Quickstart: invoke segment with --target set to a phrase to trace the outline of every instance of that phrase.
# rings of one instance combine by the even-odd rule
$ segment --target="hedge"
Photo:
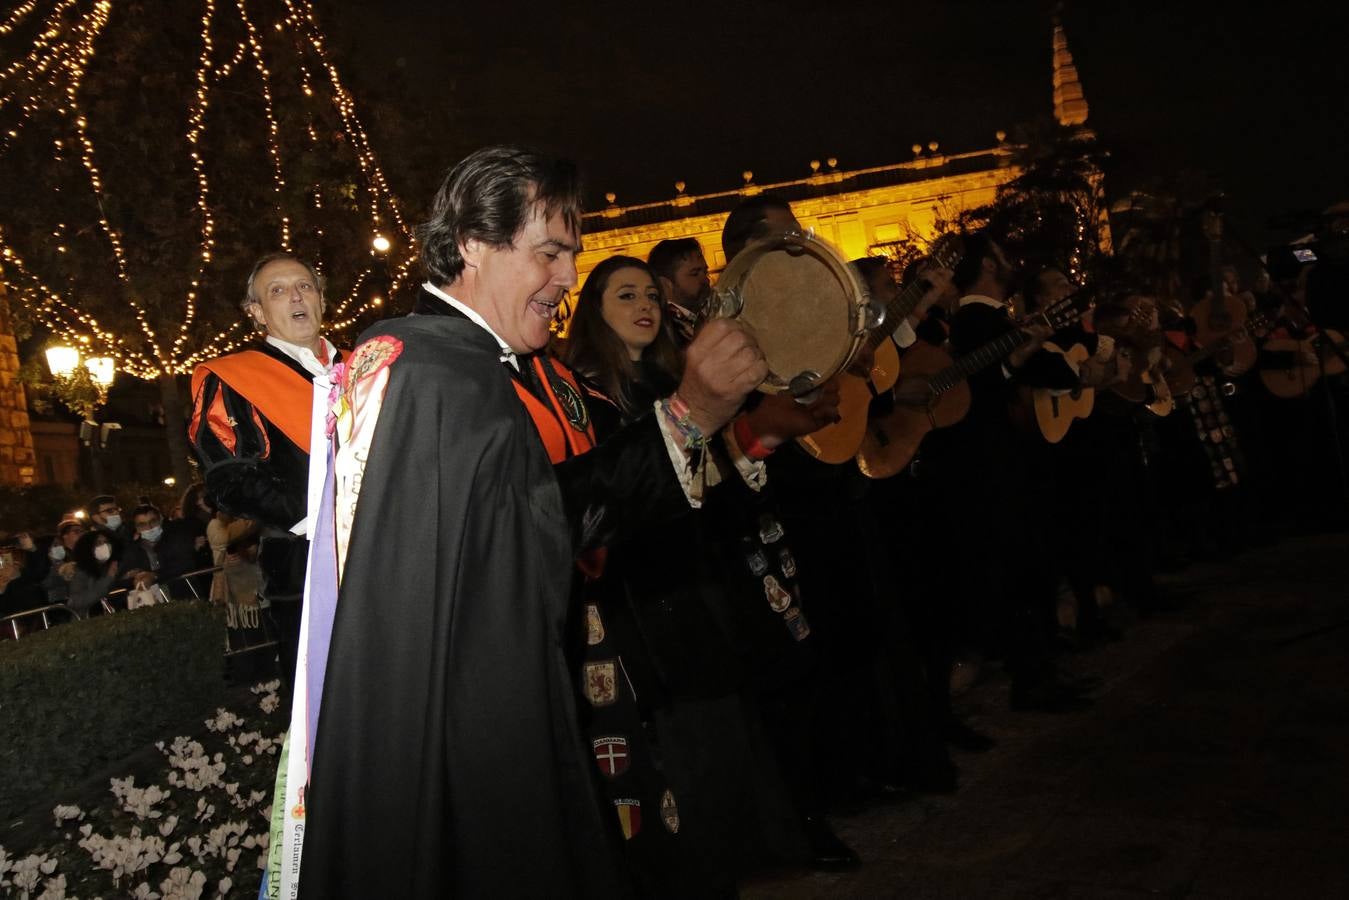
[[[223,610],[198,601],[184,601],[74,622],[0,644],[0,818],[9,819],[41,800],[78,784],[83,778],[161,737],[166,730],[213,708],[224,693],[223,658],[225,631]]]

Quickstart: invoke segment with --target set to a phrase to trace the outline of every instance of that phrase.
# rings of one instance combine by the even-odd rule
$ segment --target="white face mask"
[[[154,543],[161,539],[163,534],[163,530],[162,526],[157,526],[140,532],[140,536],[142,540]]]
[[[120,515],[114,514],[110,514],[106,516],[105,524],[108,529],[113,530],[119,528],[122,523],[122,519]]]
[[[59,561],[64,560],[66,555],[66,550],[64,546],[60,544],[55,544],[50,548],[49,555],[52,560]]]
[[[105,562],[109,560],[111,556],[111,546],[107,544],[103,544],[95,547],[94,550],[95,559],[101,562]]]

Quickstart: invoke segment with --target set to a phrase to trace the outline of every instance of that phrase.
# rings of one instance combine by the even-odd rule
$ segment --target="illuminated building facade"
[[[669,200],[625,207],[615,205],[584,215],[584,250],[577,263],[582,278],[607,256],[622,254],[644,258],[660,240],[691,237],[700,241],[711,269],[719,270],[726,265],[719,238],[727,214],[745,197],[767,191],[790,202],[798,220],[850,258],[882,253],[885,244],[911,238],[932,239],[937,221],[994,201],[998,187],[1021,173],[1012,162],[1013,148],[999,131],[997,145],[989,149],[943,156],[937,144],[914,145],[914,159],[903,163],[853,171],[839,170],[835,160],[811,162],[812,173],[803,179],[757,186],[750,171],[744,173],[745,184],[738,189],[702,195],[685,195],[679,182],[676,195]]]
[[[752,171],[743,172],[744,184],[736,189],[700,195],[686,195],[684,182],[675,182],[675,195],[665,200],[621,207],[612,193],[607,196],[609,206],[583,216],[584,249],[577,262],[581,282],[602,259],[619,254],[645,259],[654,245],[665,239],[694,238],[700,242],[710,268],[716,273],[726,265],[719,237],[728,213],[745,197],[767,191],[790,202],[797,219],[851,259],[869,255],[886,255],[887,245],[908,240],[928,241],[936,236],[938,221],[951,221],[962,211],[994,202],[999,187],[1023,173],[1013,160],[1016,148],[1000,130],[991,148],[945,155],[937,142],[912,146],[912,160],[880,167],[848,171],[837,168],[837,160],[812,161],[808,177],[774,184],[755,185]],[[1053,103],[1058,124],[1085,133],[1088,108],[1063,28],[1055,19],[1051,38]]]

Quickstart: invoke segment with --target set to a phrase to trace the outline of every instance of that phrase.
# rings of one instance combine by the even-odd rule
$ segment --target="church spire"
[[[1068,127],[1085,125],[1088,114],[1088,107],[1062,24],[1060,18],[1063,4],[1059,4],[1053,18],[1052,46],[1053,60],[1053,96],[1055,116],[1060,125]]]

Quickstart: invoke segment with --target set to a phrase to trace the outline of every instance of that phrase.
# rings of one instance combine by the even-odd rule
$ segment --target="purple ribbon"
[[[328,443],[327,466],[322,495],[311,538],[308,601],[309,624],[307,637],[306,708],[307,730],[306,765],[311,768],[331,637],[338,596],[337,552],[335,530],[335,441],[330,437]]]

